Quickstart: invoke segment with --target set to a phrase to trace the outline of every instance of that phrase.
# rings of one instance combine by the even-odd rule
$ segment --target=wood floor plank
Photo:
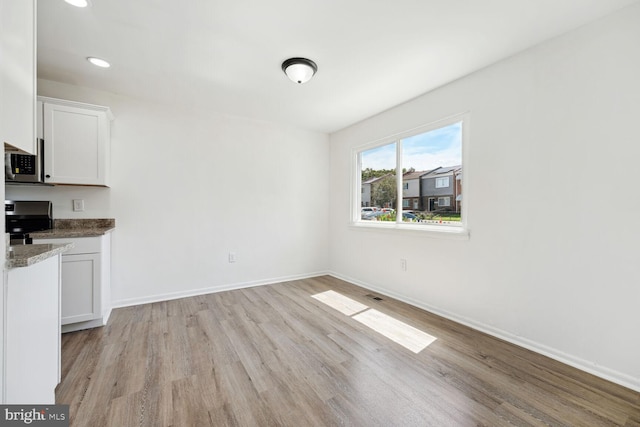
[[[62,335],[62,381],[56,391],[56,402],[69,404],[72,427],[285,426],[589,426],[640,427],[640,394],[391,298],[372,299],[375,293],[330,276],[321,277],[116,309],[105,327]],[[416,354],[357,321],[352,313],[330,307],[312,296],[329,291],[330,299],[342,301],[342,307],[365,307],[389,316],[438,339]]]

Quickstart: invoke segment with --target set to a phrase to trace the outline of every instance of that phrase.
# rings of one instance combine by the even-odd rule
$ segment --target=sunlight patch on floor
[[[373,309],[369,309],[352,317],[352,318],[374,330],[384,336],[412,351],[417,354],[437,339],[437,338],[407,324],[390,316]]]
[[[369,307],[330,289],[329,290],[318,294],[312,295],[312,297],[318,300],[348,316],[350,316],[368,309]]]
[[[331,290],[310,296],[346,315],[415,353],[418,353],[438,339],[437,338],[388,315],[369,307],[339,293]]]

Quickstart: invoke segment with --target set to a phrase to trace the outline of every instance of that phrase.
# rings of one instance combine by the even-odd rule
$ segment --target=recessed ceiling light
[[[102,59],[94,57],[88,57],[87,60],[91,63],[99,67],[105,68],[109,68],[110,67],[110,63]]]
[[[88,4],[88,0],[65,0],[67,3],[77,7],[87,7],[89,3]]]

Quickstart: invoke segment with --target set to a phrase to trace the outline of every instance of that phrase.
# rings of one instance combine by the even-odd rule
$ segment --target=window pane
[[[395,221],[395,210],[397,203],[396,160],[396,143],[386,145],[365,151],[360,153],[361,175],[361,219],[366,220],[391,221]],[[363,207],[372,207],[364,211]]]
[[[449,176],[445,177],[436,178],[435,184],[436,188],[444,188],[449,187]]]
[[[403,206],[405,205],[404,200],[412,200],[413,213],[403,213],[403,221],[425,224],[461,225],[462,181],[462,121],[447,126],[406,138],[402,140],[403,192]]]
[[[450,206],[450,198],[448,197],[442,197],[438,198],[438,206],[439,208],[446,207]]]

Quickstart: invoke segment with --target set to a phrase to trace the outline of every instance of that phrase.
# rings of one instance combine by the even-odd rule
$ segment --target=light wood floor
[[[56,392],[58,403],[70,404],[71,426],[107,426],[306,426],[510,426],[640,426],[640,394],[389,298],[377,301],[365,296],[371,292],[331,277],[309,279],[114,310],[107,326],[63,335],[63,379]],[[438,338],[417,355],[353,319],[310,296],[328,290],[336,291]]]

